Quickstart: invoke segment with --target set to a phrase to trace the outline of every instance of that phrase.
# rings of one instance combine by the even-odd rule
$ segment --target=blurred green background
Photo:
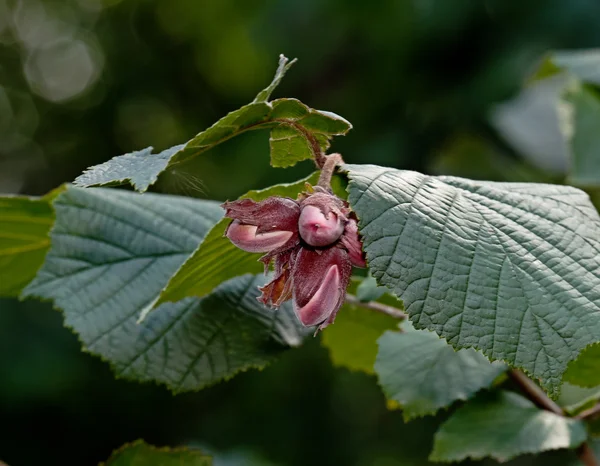
[[[595,0],[405,0],[370,2],[353,0],[168,0],[0,0],[0,192],[38,195],[74,178],[85,168],[117,155],[152,145],[158,150],[183,142],[230,111],[246,103],[270,81],[280,52],[299,59],[277,90],[275,97],[295,97],[315,108],[336,112],[353,122],[354,130],[333,142],[348,162],[387,165],[430,173],[513,181],[563,181],[567,163],[565,146],[555,130],[555,116],[544,103],[561,88],[560,76],[517,96],[547,50],[600,47],[600,3]],[[140,438],[157,445],[194,444],[216,455],[216,465],[328,465],[385,466],[426,464],[434,430],[445,414],[404,424],[399,411],[389,411],[374,378],[332,366],[317,337],[261,372],[252,371],[200,392],[173,397],[165,388],[114,379],[108,365],[82,352],[76,337],[63,327],[61,315],[46,304],[0,299],[0,459],[11,465],[95,465],[123,443]],[[156,191],[223,200],[278,182],[295,180],[313,170],[310,162],[282,171],[268,166],[268,133],[243,134],[173,174],[160,178]],[[527,456],[514,464],[534,464]],[[545,456],[537,464],[551,464]]]

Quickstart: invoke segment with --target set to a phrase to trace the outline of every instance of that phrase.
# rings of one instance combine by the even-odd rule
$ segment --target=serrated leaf
[[[528,400],[517,394],[504,391],[484,393],[457,410],[440,428],[434,439],[434,446],[430,457],[431,461],[448,462],[461,461],[468,458],[479,459],[490,457],[500,461],[505,461],[521,454],[533,453],[564,448],[575,448],[585,441],[587,436],[584,424],[580,420],[571,419],[546,411],[541,410]]]
[[[463,349],[456,351],[433,332],[415,329],[401,333],[388,331],[378,340],[379,348],[375,365],[375,371],[379,379],[379,383],[387,397],[402,405],[405,420],[432,414],[458,400],[467,400],[482,388],[489,387],[492,383],[506,368],[502,363],[491,363],[481,354],[472,349]],[[403,325],[404,329],[409,326]]]
[[[563,97],[561,101],[563,122],[562,128],[570,154],[570,160],[569,183],[581,186],[600,186],[600,180],[600,138],[598,130],[600,126],[600,100],[595,92],[584,86],[579,85],[571,88]]]
[[[387,330],[397,328],[399,321],[391,316],[347,303],[342,306],[336,317],[335,324],[328,327],[322,332],[321,342],[329,351],[333,365],[345,367],[351,370],[364,372],[372,375],[377,352],[377,339]]]
[[[592,387],[600,386],[600,344],[595,344],[584,349],[576,360],[570,362],[564,376],[564,381],[583,387],[591,388]]]
[[[52,246],[38,275],[24,291],[23,296],[50,299],[64,312],[65,324],[76,332],[86,350],[110,362],[118,376],[143,381],[153,381],[164,384],[174,391],[195,390],[251,367],[262,367],[288,346],[301,343],[302,330],[289,305],[276,312],[266,309],[255,300],[258,294],[257,286],[264,283],[265,278],[246,275],[225,283],[204,299],[190,298],[175,304],[167,304],[141,324],[136,323],[140,311],[154,300],[167,281],[194,249],[222,213],[217,203],[165,195],[139,194],[119,190],[70,188],[54,202],[56,221],[51,234]]]
[[[0,296],[14,297],[19,295],[22,290],[35,276],[42,264],[50,245],[49,232],[54,221],[54,212],[50,203],[62,188],[58,189],[41,198],[36,198],[21,196],[12,196],[0,197]]]
[[[312,158],[329,147],[329,141],[334,136],[345,134],[353,127],[348,121],[334,113],[316,110],[308,107],[296,99],[279,99],[269,102],[267,100],[294,61],[288,63],[288,59],[281,56],[276,74],[271,84],[257,95],[253,102],[230,113],[186,143],[166,150],[158,154],[152,154],[152,147],[143,150],[115,157],[106,162],[89,168],[75,180],[75,184],[82,187],[114,185],[129,182],[138,192],[144,192],[157,181],[159,175],[179,163],[186,162],[200,155],[226,140],[250,130],[263,129],[271,130],[270,142],[272,166],[289,167],[300,161]]]
[[[211,466],[213,463],[211,457],[204,455],[200,450],[183,447],[174,448],[164,447],[159,448],[148,444],[141,439],[124,445],[113,453],[107,462],[100,465],[109,466]]]
[[[539,381],[555,398],[558,394],[561,380],[567,365],[586,346],[600,340],[600,219],[586,193],[572,187],[541,184],[482,182],[453,177],[432,177],[413,172],[368,165],[346,165],[349,175],[349,202],[358,216],[369,268],[376,279],[403,299],[407,311],[416,327],[435,331],[457,349],[468,347],[479,349],[492,360],[498,359],[523,369]]]

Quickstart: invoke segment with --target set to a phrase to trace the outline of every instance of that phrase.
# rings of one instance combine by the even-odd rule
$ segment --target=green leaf
[[[202,297],[211,292],[217,285],[226,280],[247,273],[259,273],[264,269],[264,265],[258,261],[259,255],[246,252],[233,245],[223,234],[231,219],[224,218],[209,231],[204,240],[189,258],[170,280],[155,302],[151,303],[144,311],[142,319],[153,309],[165,302],[174,302],[190,296]],[[291,184],[280,184],[261,190],[250,191],[241,197],[260,201],[272,196],[290,197],[295,199],[300,192],[305,191],[306,183],[316,184],[320,173],[316,172],[306,178]]]
[[[411,329],[409,325],[404,324],[402,328],[408,330],[402,333],[388,331],[378,340],[379,348],[375,368],[381,386],[386,396],[400,404],[405,420],[432,414],[458,400],[467,400],[481,389],[490,386],[496,377],[506,370],[505,365],[498,363],[491,363],[481,354],[472,349],[455,350],[433,332]]]
[[[0,296],[7,296],[14,297],[19,295],[21,291],[35,276],[42,264],[45,256],[50,246],[49,232],[54,221],[54,212],[50,203],[62,188],[58,189],[41,198],[36,198],[17,196],[0,197]]]
[[[568,363],[585,347],[600,340],[600,219],[586,193],[572,187],[541,184],[482,182],[453,177],[437,177],[370,165],[346,165],[349,175],[349,203],[357,214],[370,270],[379,283],[386,286],[404,301],[407,312],[417,328],[433,330],[456,348],[472,347],[480,350],[490,359],[504,361],[529,373],[555,398],[558,394],[562,377]]]
[[[262,367],[289,346],[300,344],[304,332],[288,304],[276,312],[267,309],[257,302],[257,286],[264,283],[265,278],[246,275],[225,283],[203,299],[192,298],[164,306],[141,324],[136,323],[140,311],[153,301],[170,277],[191,253],[223,211],[217,203],[165,195],[139,194],[119,190],[70,188],[55,200],[56,221],[51,234],[52,245],[42,268],[34,280],[24,291],[24,296],[53,300],[55,305],[64,311],[65,324],[76,332],[86,350],[110,362],[118,376],[143,381],[155,381],[166,385],[175,392],[197,389],[251,367]]]
[[[146,443],[142,440],[138,440],[124,445],[113,453],[110,458],[105,464],[105,466],[209,466],[213,465],[211,457],[202,454],[199,450],[182,447],[176,448],[170,448],[166,447],[160,448],[155,447]]]
[[[564,382],[562,386],[560,396],[557,401],[560,406],[566,411],[571,414],[575,414],[584,409],[596,403],[600,398],[600,386],[589,388],[584,388]]]
[[[279,66],[271,84],[257,95],[253,102],[230,113],[186,143],[166,150],[158,154],[152,154],[152,147],[143,150],[115,157],[107,162],[91,167],[76,179],[74,183],[82,187],[114,185],[129,182],[138,192],[144,192],[157,181],[159,175],[177,164],[191,160],[223,142],[246,131],[258,129],[270,129],[271,165],[279,167],[289,167],[300,161],[314,158],[316,154],[327,149],[333,136],[346,134],[353,126],[347,121],[334,113],[312,109],[295,99],[280,99],[268,102],[269,97],[295,60],[289,62],[284,56],[280,56]]]
[[[479,459],[490,457],[500,461],[505,461],[521,454],[533,453],[564,448],[575,448],[586,440],[586,429],[581,421],[564,417],[550,412],[541,410],[528,400],[514,393],[502,391],[490,393],[484,393],[457,410],[440,428],[434,439],[434,446],[429,460],[444,462],[461,461],[468,458]]]
[[[294,59],[288,62],[288,58],[281,54],[280,53],[279,59],[279,63],[274,77],[271,83],[256,96],[253,103],[263,102],[267,102],[269,100],[272,93],[278,86],[288,70],[296,63],[297,59]]]
[[[358,286],[356,291],[356,295],[359,300],[363,302],[376,301],[386,293],[387,289],[386,287],[380,286],[376,282],[375,278],[370,275],[362,281]]]
[[[600,100],[595,92],[584,86],[578,85],[570,89],[564,96],[562,100],[562,110],[563,122],[562,129],[566,138],[571,158],[571,164],[569,176],[569,182],[576,185],[593,187],[600,185],[600,137]]]
[[[386,330],[395,329],[398,325],[398,320],[388,315],[346,303],[342,307],[336,317],[335,324],[328,327],[322,332],[321,342],[329,351],[333,365],[345,367],[351,370],[372,374],[377,352],[377,340]]]
[[[600,344],[596,344],[588,347],[583,350],[577,359],[569,364],[564,376],[564,381],[568,382],[575,385],[588,388],[595,387],[600,385]]]
[[[74,184],[82,187],[119,185],[128,182],[138,191],[143,192],[157,181],[158,175],[166,169],[172,156],[184,147],[184,145],[178,145],[156,154],[152,154],[153,146],[141,150],[115,157],[105,163],[88,168],[84,173],[76,178]]]
[[[588,82],[593,84],[600,85],[600,49],[577,50],[571,50],[555,51],[550,54],[550,59],[556,67],[566,70],[584,82]]]

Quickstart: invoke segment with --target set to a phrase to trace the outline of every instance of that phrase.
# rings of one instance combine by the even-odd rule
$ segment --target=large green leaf
[[[138,191],[143,192],[156,182],[160,174],[176,164],[188,161],[233,137],[249,130],[264,129],[271,129],[270,138],[272,166],[285,167],[291,166],[300,161],[313,158],[327,149],[333,136],[346,134],[352,127],[348,121],[334,113],[312,109],[295,99],[279,99],[268,102],[270,96],[294,61],[288,63],[288,59],[282,55],[274,78],[271,84],[259,93],[253,102],[230,113],[186,143],[166,150],[158,154],[152,154],[152,147],[114,158],[104,163],[91,167],[75,180],[75,184],[83,187],[113,185],[128,182]]]
[[[570,183],[583,186],[600,186],[600,100],[596,92],[582,85],[577,85],[568,90],[562,100],[562,129],[567,142],[570,154],[570,164],[569,179]]]
[[[42,264],[50,244],[49,232],[54,221],[54,213],[51,202],[61,188],[42,198],[34,198],[18,196],[0,197],[0,296],[18,296],[21,291],[33,278]]]
[[[491,385],[495,378],[506,369],[502,363],[491,363],[481,354],[472,349],[463,349],[456,351],[433,332],[412,329],[409,324],[403,324],[403,333],[388,331],[378,340],[379,348],[375,368],[381,386],[386,396],[400,404],[405,420],[434,413],[458,400],[467,400],[478,391]]]
[[[250,367],[261,367],[288,346],[300,344],[302,330],[289,305],[276,312],[266,309],[255,300],[258,295],[257,286],[264,283],[265,278],[246,275],[225,283],[204,299],[190,298],[174,304],[167,304],[141,324],[136,323],[140,311],[156,297],[167,281],[194,249],[222,213],[217,203],[163,195],[139,194],[119,190],[70,188],[55,200],[56,222],[51,234],[52,246],[38,275],[24,291],[24,296],[52,299],[57,307],[64,311],[66,325],[77,333],[86,350],[109,361],[119,377],[163,383],[175,391],[194,390]]]
[[[515,393],[499,391],[492,393],[484,393],[458,410],[441,426],[434,439],[434,446],[430,459],[434,461],[450,462],[461,461],[467,458],[477,459],[491,457],[499,461],[504,461],[519,455],[563,448],[575,448],[585,441],[587,433],[584,425],[580,420],[571,419],[546,411],[541,410],[528,400]]]
[[[523,369],[536,379],[554,396],[558,395],[562,375],[569,361],[574,360],[583,348],[600,340],[600,218],[584,192],[571,187],[540,184],[482,182],[453,177],[436,177],[371,165],[346,165],[349,175],[349,202],[357,214],[371,273],[377,280],[403,299],[407,312],[417,327],[435,331],[457,349],[467,347],[479,349],[492,360],[501,360]]]
[[[104,466],[212,466],[212,458],[203,454],[199,450],[182,447],[180,448],[170,448],[166,447],[158,448],[148,444],[141,440],[124,445],[113,453]]]

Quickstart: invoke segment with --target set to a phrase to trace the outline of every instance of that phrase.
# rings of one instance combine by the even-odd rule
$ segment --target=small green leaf
[[[20,196],[14,196],[0,197],[0,296],[17,297],[23,288],[33,279],[43,262],[50,245],[49,233],[54,221],[54,212],[52,208],[51,201],[63,188],[58,189],[41,198],[35,198]]]
[[[379,286],[376,281],[375,278],[370,275],[362,281],[358,286],[356,291],[356,295],[359,300],[364,302],[375,301],[377,300],[387,292],[387,287]]]
[[[413,172],[369,165],[346,165],[349,175],[349,203],[357,215],[370,270],[379,283],[386,286],[404,301],[407,312],[417,328],[432,330],[447,340],[456,349],[471,347],[481,350],[490,360],[502,360],[529,373],[556,398],[566,366],[588,345],[600,341],[600,219],[587,194],[575,188],[548,184],[483,182],[453,177],[432,177]]]
[[[585,441],[587,436],[584,424],[580,420],[571,419],[546,411],[541,410],[528,400],[514,393],[502,391],[490,393],[484,393],[460,408],[441,426],[434,439],[434,446],[429,460],[443,462],[461,461],[470,458],[475,460],[490,457],[502,462],[522,454],[539,452],[564,448],[575,448]]]
[[[153,446],[146,443],[142,440],[138,440],[124,445],[113,453],[104,466],[209,466],[213,465],[211,457],[204,455],[198,450],[184,447],[174,448],[165,447],[159,448]]]
[[[190,296],[202,297],[211,292],[217,285],[226,280],[247,273],[259,273],[264,269],[264,265],[258,261],[259,255],[246,252],[236,247],[224,235],[225,230],[231,219],[224,218],[211,229],[204,240],[189,258],[169,281],[167,285],[155,302],[150,304],[143,314],[142,318],[153,309],[165,302],[174,302]],[[261,190],[250,191],[241,197],[260,201],[272,196],[289,197],[295,199],[299,193],[305,190],[306,183],[316,184],[319,173],[315,172],[308,177],[294,183],[277,185]]]
[[[164,384],[176,392],[198,389],[251,367],[262,367],[288,347],[300,344],[304,331],[293,314],[291,306],[286,305],[276,312],[264,308],[256,299],[259,285],[264,284],[265,278],[246,275],[224,283],[203,299],[191,298],[164,306],[141,324],[136,323],[141,310],[154,300],[170,277],[181,265],[223,212],[217,203],[165,195],[138,194],[120,190],[70,188],[54,202],[57,217],[51,234],[52,246],[39,273],[23,292],[23,296],[54,300],[55,305],[64,311],[65,324],[77,333],[86,350],[110,362],[118,376],[141,381],[153,381]]]
[[[582,387],[592,388],[600,385],[600,344],[594,344],[584,349],[575,361],[570,362],[564,376],[564,381]]]
[[[571,158],[571,165],[569,175],[569,183],[587,187],[600,186],[600,138],[600,99],[594,91],[584,86],[578,85],[570,89],[565,95],[562,100],[563,115],[562,128],[566,138]]]
[[[397,328],[399,321],[391,316],[346,303],[342,307],[336,317],[335,324],[328,327],[322,332],[321,342],[329,351],[333,365],[345,367],[351,370],[372,374],[377,352],[377,340],[385,331]]]
[[[600,386],[589,388],[584,388],[565,382],[562,386],[560,396],[557,401],[560,406],[566,411],[571,414],[575,414],[584,409],[596,403],[600,398]]]
[[[480,353],[472,349],[455,350],[433,332],[410,329],[410,325],[404,324],[402,328],[408,330],[403,333],[387,331],[378,341],[379,347],[375,368],[381,386],[386,396],[400,404],[405,420],[432,414],[458,400],[467,400],[479,390],[490,386],[496,377],[506,370],[505,365],[498,363],[491,363]]]
[[[313,158],[318,153],[327,149],[333,136],[345,134],[353,127],[348,121],[334,113],[312,109],[295,99],[280,99],[268,102],[269,97],[295,60],[288,63],[288,59],[281,55],[276,74],[271,84],[257,95],[253,102],[230,113],[186,143],[166,150],[158,154],[152,154],[152,147],[143,150],[115,157],[106,162],[89,168],[75,180],[75,184],[82,187],[114,185],[129,182],[138,192],[144,192],[157,181],[159,175],[179,163],[188,161],[204,153],[219,144],[246,131],[261,129],[270,129],[271,165],[279,167],[289,167],[300,161]]]
[[[178,145],[163,151],[157,154],[152,153],[154,147],[150,147],[114,158],[105,163],[88,168],[83,174],[76,178],[74,182],[76,185],[85,187],[90,186],[106,186],[117,185],[129,182],[136,191],[144,192],[156,182],[160,173],[165,170],[172,156],[184,147],[184,145]]]
[[[278,86],[288,70],[290,69],[292,65],[296,63],[297,59],[290,60],[282,54],[280,54],[279,59],[279,63],[274,77],[271,83],[256,96],[253,103],[263,102],[267,102],[269,100],[272,93]]]
[[[600,85],[600,49],[577,50],[559,50],[551,53],[550,58],[554,65],[567,71],[583,81],[597,85]]]

